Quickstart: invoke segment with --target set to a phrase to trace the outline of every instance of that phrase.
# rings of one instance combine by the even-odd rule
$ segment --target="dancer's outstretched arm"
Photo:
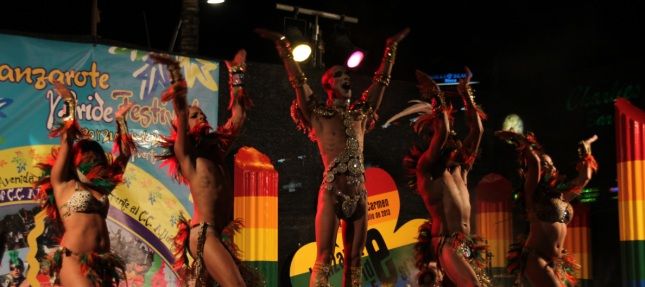
[[[166,65],[172,80],[172,85],[163,93],[161,100],[165,102],[172,100],[174,110],[176,117],[176,131],[177,135],[174,146],[174,152],[178,162],[180,164],[183,176],[189,179],[194,172],[194,166],[190,158],[190,153],[187,138],[189,130],[188,124],[189,110],[187,102],[187,84],[182,75],[179,63],[173,59],[169,55],[149,54],[153,59],[158,62]]]
[[[467,180],[467,173],[471,168],[477,156],[479,147],[484,130],[481,116],[483,113],[477,106],[474,99],[474,93],[469,84],[472,78],[472,73],[468,67],[465,67],[466,76],[467,75],[465,79],[460,79],[458,87],[458,92],[463,100],[466,112],[466,121],[469,128],[468,133],[463,142],[463,160],[466,166],[463,171],[464,173],[463,179]]]
[[[63,84],[59,82],[54,82],[54,90],[63,100],[67,111],[63,117],[63,125],[60,131],[56,132],[55,134],[60,136],[60,147],[57,152],[56,159],[51,171],[51,183],[53,188],[56,189],[63,183],[71,179],[71,173],[73,169],[72,154],[73,143],[78,131],[76,119],[75,118],[76,113],[75,109],[76,105],[76,100],[67,87]]]
[[[591,152],[591,144],[599,138],[595,134],[593,136],[585,140],[579,141],[578,152],[580,160],[577,166],[578,176],[572,179],[567,185],[568,189],[564,193],[564,200],[569,201],[580,195],[583,189],[591,179],[594,172],[598,167],[598,166]]]
[[[371,84],[362,96],[362,100],[368,102],[375,112],[379,109],[385,89],[389,86],[391,79],[391,75],[396,56],[398,44],[407,36],[410,31],[409,27],[404,29],[386,40],[385,50],[379,67],[375,73]]]
[[[417,70],[416,74],[422,98],[427,98],[436,97],[435,105],[439,105],[434,109],[433,113],[440,113],[432,119],[432,123],[433,132],[428,149],[422,154],[417,165],[417,169],[422,171],[424,174],[428,174],[433,163],[439,158],[440,154],[446,143],[451,130],[449,118],[450,111],[445,100],[444,95],[437,84],[432,79],[429,75]]]
[[[291,48],[291,44],[285,36],[276,32],[258,28],[255,31],[262,37],[273,41],[286,70],[292,87],[296,94],[297,103],[302,115],[307,122],[311,122],[310,117],[314,106],[315,100],[313,96],[313,92],[307,81],[307,77],[302,71],[299,65],[293,58]]]
[[[229,84],[230,98],[228,108],[231,114],[227,121],[217,129],[222,133],[233,136],[237,135],[239,132],[246,119],[246,110],[252,105],[251,101],[247,96],[244,86],[244,77],[246,70],[246,51],[242,49],[238,51],[233,60],[229,61],[225,61],[229,76]],[[228,150],[228,145],[223,149]]]

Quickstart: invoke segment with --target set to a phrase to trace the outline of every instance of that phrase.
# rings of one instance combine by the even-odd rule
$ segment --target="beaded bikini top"
[[[78,183],[76,183],[76,188],[74,193],[67,202],[62,205],[59,209],[65,209],[65,213],[62,213],[61,218],[64,219],[70,216],[75,213],[97,213],[103,216],[107,215],[107,211],[109,207],[108,202],[108,196],[104,195],[99,199],[95,198],[90,191],[84,189],[80,189]]]
[[[561,192],[556,186],[551,186],[544,181],[541,181],[535,191],[534,196],[534,213],[539,220],[546,222],[558,222],[568,224],[571,220],[573,216],[573,208],[569,203],[561,199]]]

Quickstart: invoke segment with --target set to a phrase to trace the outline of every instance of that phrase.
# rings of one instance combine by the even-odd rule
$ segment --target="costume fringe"
[[[420,158],[423,153],[419,147],[413,146],[403,160],[403,165],[406,171],[406,176],[408,180],[408,185],[410,189],[416,192],[417,190],[417,168],[418,162]]]
[[[247,287],[265,286],[265,283],[259,271],[241,261],[241,252],[238,246],[234,243],[233,238],[243,227],[243,222],[241,218],[237,218],[230,222],[223,230],[221,236],[222,242],[232,256]]]
[[[61,247],[52,255],[47,258],[50,264],[50,277],[54,278],[58,281],[59,274],[62,267],[62,260],[63,256],[74,256],[78,257],[81,264],[81,273],[91,281],[93,285],[98,287],[107,286],[118,286],[121,280],[126,280],[125,273],[125,263],[122,258],[115,254],[110,252],[104,253],[99,253],[95,252],[78,254],[73,252],[65,247]]]
[[[233,141],[236,131],[229,127],[220,126],[216,132],[211,132],[212,128],[209,124],[195,125],[189,132],[189,140],[192,140],[195,146],[208,145],[207,149],[215,151],[218,160],[223,161],[229,148]],[[166,167],[169,175],[177,182],[181,184],[189,184],[188,180],[183,175],[175,154],[174,148],[177,137],[177,125],[173,122],[170,136],[161,136],[161,140],[159,144],[164,152],[155,156],[161,163],[160,167]]]
[[[185,279],[189,278],[193,271],[188,261],[189,248],[190,228],[190,222],[181,214],[178,220],[177,224],[178,232],[173,238],[173,255],[174,259],[173,268],[177,273],[179,277],[180,282],[179,283],[180,286],[184,286],[188,283]]]
[[[34,187],[38,189],[37,198],[40,202],[41,208],[46,211],[46,216],[56,222],[60,219],[60,214],[59,214],[54,195],[54,191],[51,182],[51,171],[56,160],[59,149],[53,147],[50,154],[45,161],[41,162],[36,165],[42,172],[42,174],[38,180],[34,183]]]
[[[136,145],[131,136],[127,133],[127,129],[117,125],[117,135],[114,141],[113,151],[118,155],[116,161],[113,154],[106,154],[108,168],[103,167],[98,165],[94,162],[82,162],[82,158],[78,155],[73,159],[76,170],[81,172],[88,181],[83,181],[83,184],[103,194],[109,194],[119,183],[123,182],[123,174],[126,166],[130,158],[136,151]],[[37,197],[41,203],[41,208],[45,210],[48,217],[49,218],[60,223],[60,215],[55,200],[53,189],[51,182],[51,172],[58,156],[59,148],[52,148],[50,155],[43,161],[36,165],[42,172],[40,178],[33,184],[38,191]],[[87,133],[81,130],[78,122],[76,119],[64,122],[50,132],[48,136],[55,137],[60,136],[64,133],[68,133],[75,140],[81,139],[89,141],[91,139],[86,139]],[[73,154],[74,150],[69,152]]]
[[[568,287],[572,287],[576,286],[577,280],[575,276],[576,272],[581,269],[581,265],[577,264],[573,256],[569,255],[565,249],[563,256],[559,258],[554,261],[554,271],[556,275],[560,281],[563,285]]]
[[[524,268],[525,259],[523,255],[523,251],[525,242],[526,241],[522,239],[511,244],[507,252],[506,259],[507,263],[506,264],[506,268],[507,272],[513,275],[517,276],[521,274]]]
[[[181,215],[178,224],[178,232],[173,238],[173,253],[175,261],[172,268],[177,272],[180,277],[180,285],[185,286],[192,278],[196,277],[195,271],[196,271],[195,264],[199,259],[195,258],[191,267],[188,263],[190,228],[190,221]],[[242,278],[244,279],[246,286],[252,287],[259,286],[265,286],[264,280],[258,270],[248,265],[241,261],[241,252],[239,248],[233,241],[234,235],[238,233],[243,227],[242,219],[238,218],[229,223],[221,232],[221,241],[232,257],[237,266]]]
[[[415,258],[415,265],[419,272],[417,276],[417,281],[420,286],[441,286],[443,276],[438,268],[436,263],[438,259],[434,251],[432,243],[432,221],[428,220],[419,227],[417,241],[414,246]],[[430,266],[431,262],[435,262],[434,266]]]

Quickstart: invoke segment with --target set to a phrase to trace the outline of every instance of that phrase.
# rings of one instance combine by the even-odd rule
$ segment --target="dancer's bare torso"
[[[59,212],[63,215],[70,214],[62,217],[63,226],[65,230],[60,244],[77,253],[98,252],[106,252],[110,250],[110,245],[108,231],[104,216],[104,211],[99,212],[97,211],[70,212],[69,207],[63,208],[78,191],[79,193],[77,180],[70,180],[60,185],[55,191],[55,196]],[[92,200],[99,202],[103,196],[98,192],[81,188],[83,193],[86,190],[93,196]],[[102,205],[109,206],[106,198]]]
[[[339,113],[330,118],[326,118],[315,116],[312,117],[312,126],[316,133],[319,151],[322,158],[325,169],[326,170],[334,159],[345,149],[347,137],[343,123],[343,119]],[[358,140],[359,152],[362,153],[364,144],[364,138],[366,127],[366,119],[357,119],[352,122],[352,126],[356,134],[356,139]]]
[[[202,157],[196,157],[194,160],[195,167],[193,175],[188,178],[190,185],[190,189],[194,202],[194,213],[191,224],[194,225],[202,222],[206,222],[213,225],[218,232],[222,230],[231,219],[233,204],[233,198],[232,189],[228,180],[227,173],[222,164],[210,159]]]
[[[469,195],[465,179],[468,172],[463,170],[461,166],[457,165],[451,169],[445,169],[439,178],[434,178],[427,172],[417,171],[417,184],[425,205],[430,214],[432,219],[432,236],[435,237],[460,232],[466,234],[470,234],[470,217],[471,209]]]

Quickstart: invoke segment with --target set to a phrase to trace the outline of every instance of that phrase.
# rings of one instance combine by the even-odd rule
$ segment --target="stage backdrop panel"
[[[159,96],[170,84],[169,74],[163,66],[153,63],[145,51],[113,46],[66,42],[0,34],[0,234],[4,236],[9,250],[18,250],[21,259],[30,267],[30,280],[35,280],[38,269],[35,255],[41,256],[52,248],[56,248],[57,242],[51,238],[60,232],[33,218],[38,212],[33,185],[41,173],[34,165],[44,159],[60,141],[46,136],[59,120],[64,110],[63,102],[52,89],[51,81],[62,81],[78,100],[76,115],[82,127],[107,150],[111,150],[115,131],[114,114],[120,106],[130,102],[135,104],[126,116],[130,130],[140,150],[127,167],[124,184],[117,187],[111,195],[108,222],[113,251],[124,257],[128,265],[128,281],[139,286],[155,284],[174,285],[175,276],[169,267],[172,262],[171,247],[179,213],[191,214],[189,193],[186,188],[172,181],[154,158],[160,151],[156,145],[160,135],[170,133],[169,124],[174,116],[171,104],[162,103]],[[217,119],[219,83],[219,62],[185,57],[176,57],[183,69],[189,88],[188,103],[198,104],[210,119]],[[7,252],[1,260],[0,274],[8,273]]]
[[[418,229],[426,220],[418,218],[407,221],[397,228],[397,223],[401,210],[399,191],[393,179],[388,172],[380,168],[368,167],[366,171],[366,187],[368,194],[367,203],[368,221],[366,245],[362,253],[363,286],[409,286],[415,282],[418,271],[414,265],[414,253],[413,246],[418,235]],[[292,259],[290,267],[290,276],[292,287],[305,286],[309,284],[311,271],[316,257],[316,242],[311,242],[299,248]],[[342,233],[339,227],[331,264],[330,283],[334,286],[340,286],[342,279],[343,261],[344,263]]]

